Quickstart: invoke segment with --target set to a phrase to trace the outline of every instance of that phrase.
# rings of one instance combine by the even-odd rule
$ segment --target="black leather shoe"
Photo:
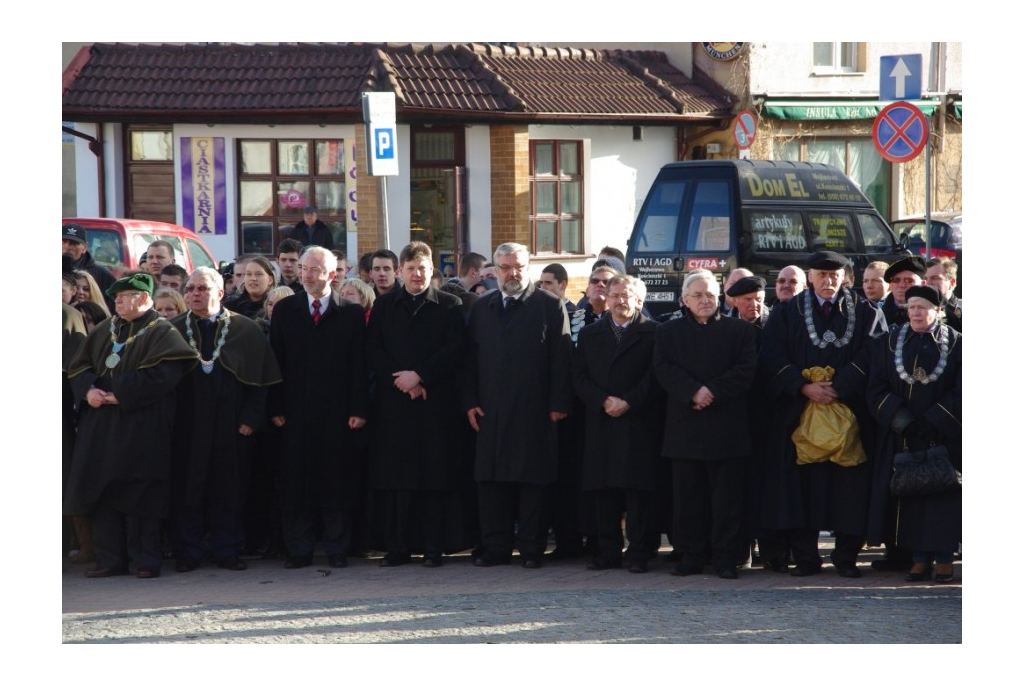
[[[585,565],[588,570],[604,570],[617,568],[621,568],[622,564],[621,559],[610,559],[600,556],[596,556]]]
[[[915,564],[911,567],[911,571],[905,576],[905,582],[922,582],[930,580],[932,577],[932,569],[931,565]]]
[[[687,576],[701,574],[704,568],[682,563],[679,563],[670,571],[671,575],[680,576]]]
[[[582,557],[585,553],[583,546],[577,547],[571,547],[562,545],[556,547],[551,552],[544,554],[545,558],[552,560],[559,560],[576,559]]]
[[[84,571],[84,576],[87,578],[102,578],[126,575],[128,573],[126,569],[122,567],[97,567],[99,568],[89,569]]]
[[[161,571],[160,567],[154,566],[142,566],[137,569],[136,577],[142,579],[148,579],[157,578],[161,575]]]
[[[875,559],[871,563],[871,568],[878,571],[908,571],[912,566],[912,561],[908,559],[892,558]]]
[[[933,581],[938,584],[948,584],[954,581],[954,574],[945,574],[935,573],[933,576]]]
[[[397,567],[408,563],[411,559],[410,555],[406,554],[389,552],[380,560],[379,565],[382,567]]]
[[[821,574],[821,566],[807,566],[797,565],[790,573],[791,576],[800,577],[807,577],[812,575]]]
[[[510,562],[510,558],[506,557],[497,557],[484,553],[484,554],[474,559],[474,566],[481,567],[489,567],[501,565],[508,565]]]
[[[855,564],[848,562],[841,562],[835,566],[839,576],[845,578],[861,578],[862,574]]]
[[[192,557],[181,557],[175,561],[175,571],[182,573],[190,572],[196,570],[200,565],[200,561]]]
[[[217,567],[228,570],[237,571],[246,570],[247,564],[237,556],[231,556],[223,559],[217,562]]]
[[[526,569],[537,569],[541,568],[543,564],[541,558],[534,556],[530,556],[523,559],[522,563],[522,567]]]
[[[328,563],[331,568],[346,568],[348,565],[348,561],[346,556],[342,554],[336,555],[328,555]]]
[[[443,565],[443,556],[440,554],[425,554],[422,564],[424,567],[431,568],[436,568]]]
[[[311,565],[312,561],[311,557],[289,557],[285,563],[284,568],[289,569],[295,569],[307,567]]]
[[[722,568],[717,571],[719,579],[726,579],[733,580],[739,578],[738,571],[734,568]]]
[[[648,563],[643,560],[637,560],[629,563],[628,568],[628,572],[633,573],[648,573]]]
[[[773,559],[763,560],[763,569],[779,573],[789,573],[789,566],[787,562],[783,560]]]

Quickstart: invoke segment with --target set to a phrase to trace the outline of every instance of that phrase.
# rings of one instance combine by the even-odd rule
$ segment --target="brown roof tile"
[[[611,51],[557,47],[519,47],[478,44],[435,46],[364,44],[215,44],[157,45],[96,44],[78,54],[63,74],[63,119],[98,120],[148,118],[236,118],[286,119],[332,113],[361,120],[361,91],[395,91],[399,115],[485,117],[498,120],[512,115],[537,120],[567,116],[581,118],[658,118],[666,121],[727,116],[735,98],[702,73],[691,79],[670,64],[663,53],[648,51]]]

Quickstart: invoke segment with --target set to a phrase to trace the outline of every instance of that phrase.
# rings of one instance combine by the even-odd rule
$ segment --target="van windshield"
[[[687,183],[683,181],[670,181],[656,184],[651,190],[651,194],[638,223],[638,229],[635,233],[633,249],[638,253],[657,252],[675,252],[676,236],[686,192]]]

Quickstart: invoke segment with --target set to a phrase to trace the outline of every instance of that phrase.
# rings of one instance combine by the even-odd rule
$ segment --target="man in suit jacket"
[[[352,535],[352,516],[360,501],[358,449],[337,448],[357,442],[354,433],[365,425],[368,412],[368,381],[365,362],[365,319],[362,307],[345,303],[339,305],[332,299],[330,284],[337,270],[337,258],[327,249],[311,245],[300,259],[300,272],[305,294],[281,299],[275,306],[270,338],[284,381],[271,396],[271,414],[274,424],[285,427],[280,467],[280,489],[284,539],[288,555],[287,568],[310,566],[316,541],[314,532],[317,516],[322,522],[324,547],[331,567],[347,567],[347,553]]]
[[[611,278],[607,296],[610,314],[580,331],[573,363],[574,387],[585,406],[586,425],[582,475],[582,489],[593,493],[598,551],[587,566],[591,570],[621,567],[623,555],[621,511],[626,510],[626,532],[630,543],[625,555],[630,572],[647,572],[647,559],[661,538],[654,517],[655,492],[658,486],[663,408],[663,394],[652,374],[652,358],[657,324],[641,314],[646,292],[645,284],[634,276],[620,276]]]
[[[558,476],[558,448],[556,422],[568,416],[572,401],[570,366],[572,350],[566,311],[558,297],[537,287],[529,278],[529,251],[525,246],[508,242],[498,247],[494,256],[499,288],[482,296],[472,307],[468,324],[470,346],[463,403],[471,426],[478,432],[475,474],[479,492],[481,533],[484,552],[473,563],[483,567],[509,563],[514,545],[519,549],[525,568],[540,568],[546,544],[546,489]]]

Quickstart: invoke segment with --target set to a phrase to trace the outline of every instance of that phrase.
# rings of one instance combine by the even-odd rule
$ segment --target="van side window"
[[[894,248],[892,238],[879,217],[866,213],[859,213],[858,216],[865,253],[884,253],[891,252]]]
[[[808,211],[810,235],[810,246],[809,251],[814,252],[825,250],[830,250],[840,252],[857,252],[857,246],[851,214],[843,212],[822,212]]]
[[[686,252],[710,252],[729,251],[731,247],[731,215],[729,197],[729,183],[725,181],[703,181],[698,183],[691,215],[691,220],[686,243]]]
[[[675,248],[675,240],[686,192],[687,182],[679,181],[669,181],[656,184],[651,191],[651,196],[644,209],[644,213],[640,220],[633,248],[637,253],[656,252],[673,252]]]
[[[211,258],[198,241],[186,238],[186,242],[193,269],[202,266],[214,268],[215,264]]]
[[[89,243],[89,251],[95,261],[107,268],[123,269],[125,265],[122,260],[123,246],[120,236],[113,231],[97,229],[89,229],[88,233]]]
[[[748,210],[748,216],[753,236],[754,248],[755,252],[807,252],[807,244],[801,214],[796,211],[758,210]]]
[[[136,254],[139,259],[147,252],[149,244],[157,240],[162,240],[169,243],[173,248],[175,262],[181,265],[186,264],[183,248],[181,241],[178,237],[170,235],[139,234],[135,236],[135,242]]]

